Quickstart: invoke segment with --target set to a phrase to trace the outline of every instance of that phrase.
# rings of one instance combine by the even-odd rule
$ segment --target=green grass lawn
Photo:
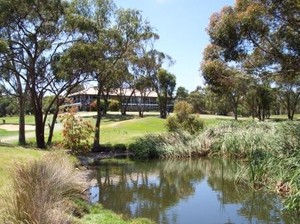
[[[142,136],[148,133],[161,133],[166,131],[165,120],[161,119],[157,116],[146,116],[143,118],[139,118],[138,116],[132,115],[122,116],[118,114],[108,114],[102,118],[101,123],[100,130],[100,134],[101,144],[125,144],[127,145],[133,142],[136,137]],[[55,142],[63,141],[62,137],[61,130],[55,133],[53,140]],[[84,116],[83,119],[89,121],[94,125],[96,120],[95,116]]]
[[[102,118],[101,123],[100,129],[101,133],[101,144],[129,144],[134,141],[135,138],[142,136],[148,133],[160,133],[166,131],[165,120],[159,118],[159,113],[144,113],[147,115],[143,118],[139,118],[137,113],[133,113],[129,112],[127,116],[123,116],[116,112],[110,112]],[[214,126],[224,121],[233,120],[233,117],[229,116],[211,115],[204,114],[200,114],[200,118],[204,120],[204,127]],[[95,115],[97,114],[94,112],[79,112],[78,114],[85,120],[89,121],[94,125],[96,120]],[[0,140],[2,136],[17,135],[17,132],[13,132],[2,130],[0,124]],[[18,124],[18,117],[5,117],[6,123],[14,124]],[[55,142],[62,141],[61,129],[55,133],[53,140]],[[276,116],[272,115],[270,120],[286,120],[288,116],[284,115]],[[34,117],[27,115],[26,118],[26,124],[34,124]],[[251,117],[239,117],[238,120],[245,120],[252,119]],[[295,119],[298,119],[299,116],[295,115]],[[62,119],[58,119],[58,123],[60,123]],[[27,140],[34,141],[34,138]],[[52,119],[50,115],[48,120]]]
[[[0,123],[3,123],[3,119],[4,119],[6,124],[19,124],[19,117],[17,116],[9,116],[5,117],[0,117]],[[25,123],[29,125],[33,125],[35,124],[34,117],[33,115],[26,115],[25,118]]]
[[[18,135],[18,131],[9,131],[2,129],[1,128],[1,124],[0,127],[0,142],[1,140],[1,136],[5,136]]]
[[[119,122],[115,123],[111,123],[103,124],[101,128],[101,139],[102,143],[107,144],[105,143],[116,144],[120,143],[127,144],[133,142],[136,137],[139,137],[149,133],[161,133],[166,131],[165,120],[155,117],[146,117],[144,118],[136,118],[129,120]]]

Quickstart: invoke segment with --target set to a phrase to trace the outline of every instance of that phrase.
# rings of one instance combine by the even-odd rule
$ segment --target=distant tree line
[[[258,113],[261,107],[265,107],[265,119],[270,118],[271,115],[288,115],[288,110],[286,109],[286,105],[282,103],[282,92],[280,92],[275,88],[270,88],[268,89],[261,89],[261,91],[257,92],[253,89],[249,89],[243,96],[240,101],[238,105],[237,112],[237,116],[244,117],[251,117],[263,120],[260,113]],[[193,111],[197,113],[205,114],[209,114],[231,116],[235,116],[230,102],[227,95],[225,94],[216,93],[209,85],[202,87],[198,87],[194,90],[190,92],[184,87],[178,87],[175,97],[176,101],[185,101],[193,105]],[[294,109],[294,113],[300,113],[300,105],[297,104]]]

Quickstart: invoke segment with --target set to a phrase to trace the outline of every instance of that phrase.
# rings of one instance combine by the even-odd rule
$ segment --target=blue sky
[[[203,49],[209,44],[209,38],[205,30],[207,28],[211,14],[220,10],[226,5],[233,5],[235,0],[212,0],[208,1],[202,0],[115,0],[115,2],[118,7],[138,9],[142,11],[143,17],[149,21],[152,26],[156,28],[157,33],[159,34],[160,38],[155,44],[155,48],[168,54],[175,60],[175,64],[171,67],[167,69],[177,77],[177,86],[183,86],[190,91],[194,90],[199,85],[203,85],[203,81],[200,77],[200,73],[199,69],[202,58]]]

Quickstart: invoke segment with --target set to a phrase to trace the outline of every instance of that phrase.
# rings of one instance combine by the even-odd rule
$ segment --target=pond
[[[158,223],[168,224],[201,223],[209,224],[232,223],[240,224],[245,223],[297,223],[297,216],[282,212],[282,206],[280,198],[276,195],[260,191],[255,191],[245,186],[239,185],[234,182],[235,177],[241,164],[232,161],[224,160],[215,160],[201,159],[197,160],[180,160],[158,161],[131,163],[121,165],[115,164],[107,164],[96,168],[93,174],[99,185],[90,189],[90,198],[93,203],[101,203],[104,207],[129,218],[138,217],[146,217]]]

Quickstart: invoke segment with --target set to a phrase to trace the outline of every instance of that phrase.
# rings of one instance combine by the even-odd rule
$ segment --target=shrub
[[[83,121],[82,119],[75,116],[75,110],[71,108],[70,113],[63,115],[62,119],[63,123],[63,130],[62,134],[64,139],[63,144],[64,147],[70,149],[75,152],[85,152],[89,150],[89,140],[94,130],[94,128],[91,123],[92,122],[87,121]]]
[[[117,100],[110,100],[109,103],[109,111],[119,111],[120,106],[120,102]]]
[[[199,115],[196,115],[192,114],[193,110],[193,106],[185,101],[180,101],[176,103],[174,107],[174,111],[175,115],[173,116],[169,116],[166,121],[166,126],[168,131],[171,132],[182,131],[186,131],[193,135],[199,133],[203,128],[203,121],[201,120]]]
[[[171,115],[167,117],[166,121],[166,125],[167,129],[169,132],[173,132],[177,131],[180,127],[180,125],[178,121],[176,116]]]
[[[191,134],[193,134],[193,135],[198,133],[202,130],[204,126],[204,122],[201,120],[199,115],[196,115],[190,114],[182,124],[183,129],[187,131]]]
[[[174,106],[174,112],[176,115],[179,122],[183,122],[185,120],[189,117],[189,115],[193,113],[193,106],[189,103],[185,101],[178,101]]]
[[[161,157],[159,152],[161,147],[163,143],[162,138],[161,139],[160,135],[148,134],[148,135],[138,138],[135,142],[130,145],[129,146],[129,150],[133,152],[134,152],[135,157],[140,158],[138,159],[157,158]]]
[[[91,102],[90,102],[89,106],[89,110],[92,111],[97,111],[97,101],[95,100]],[[99,108],[101,111],[104,110],[105,106],[105,104],[104,100],[100,100],[100,108]]]
[[[66,223],[72,223],[73,202],[74,198],[82,197],[82,193],[85,187],[78,174],[74,170],[74,166],[67,157],[60,153],[49,153],[41,159],[32,161],[28,163],[18,165],[14,168],[13,177],[13,182],[12,187],[8,193],[2,198],[3,202],[2,213],[2,223],[51,223],[55,224]]]
[[[125,151],[123,152],[127,151],[127,148],[125,144],[115,144],[113,147],[114,150],[117,151]]]

